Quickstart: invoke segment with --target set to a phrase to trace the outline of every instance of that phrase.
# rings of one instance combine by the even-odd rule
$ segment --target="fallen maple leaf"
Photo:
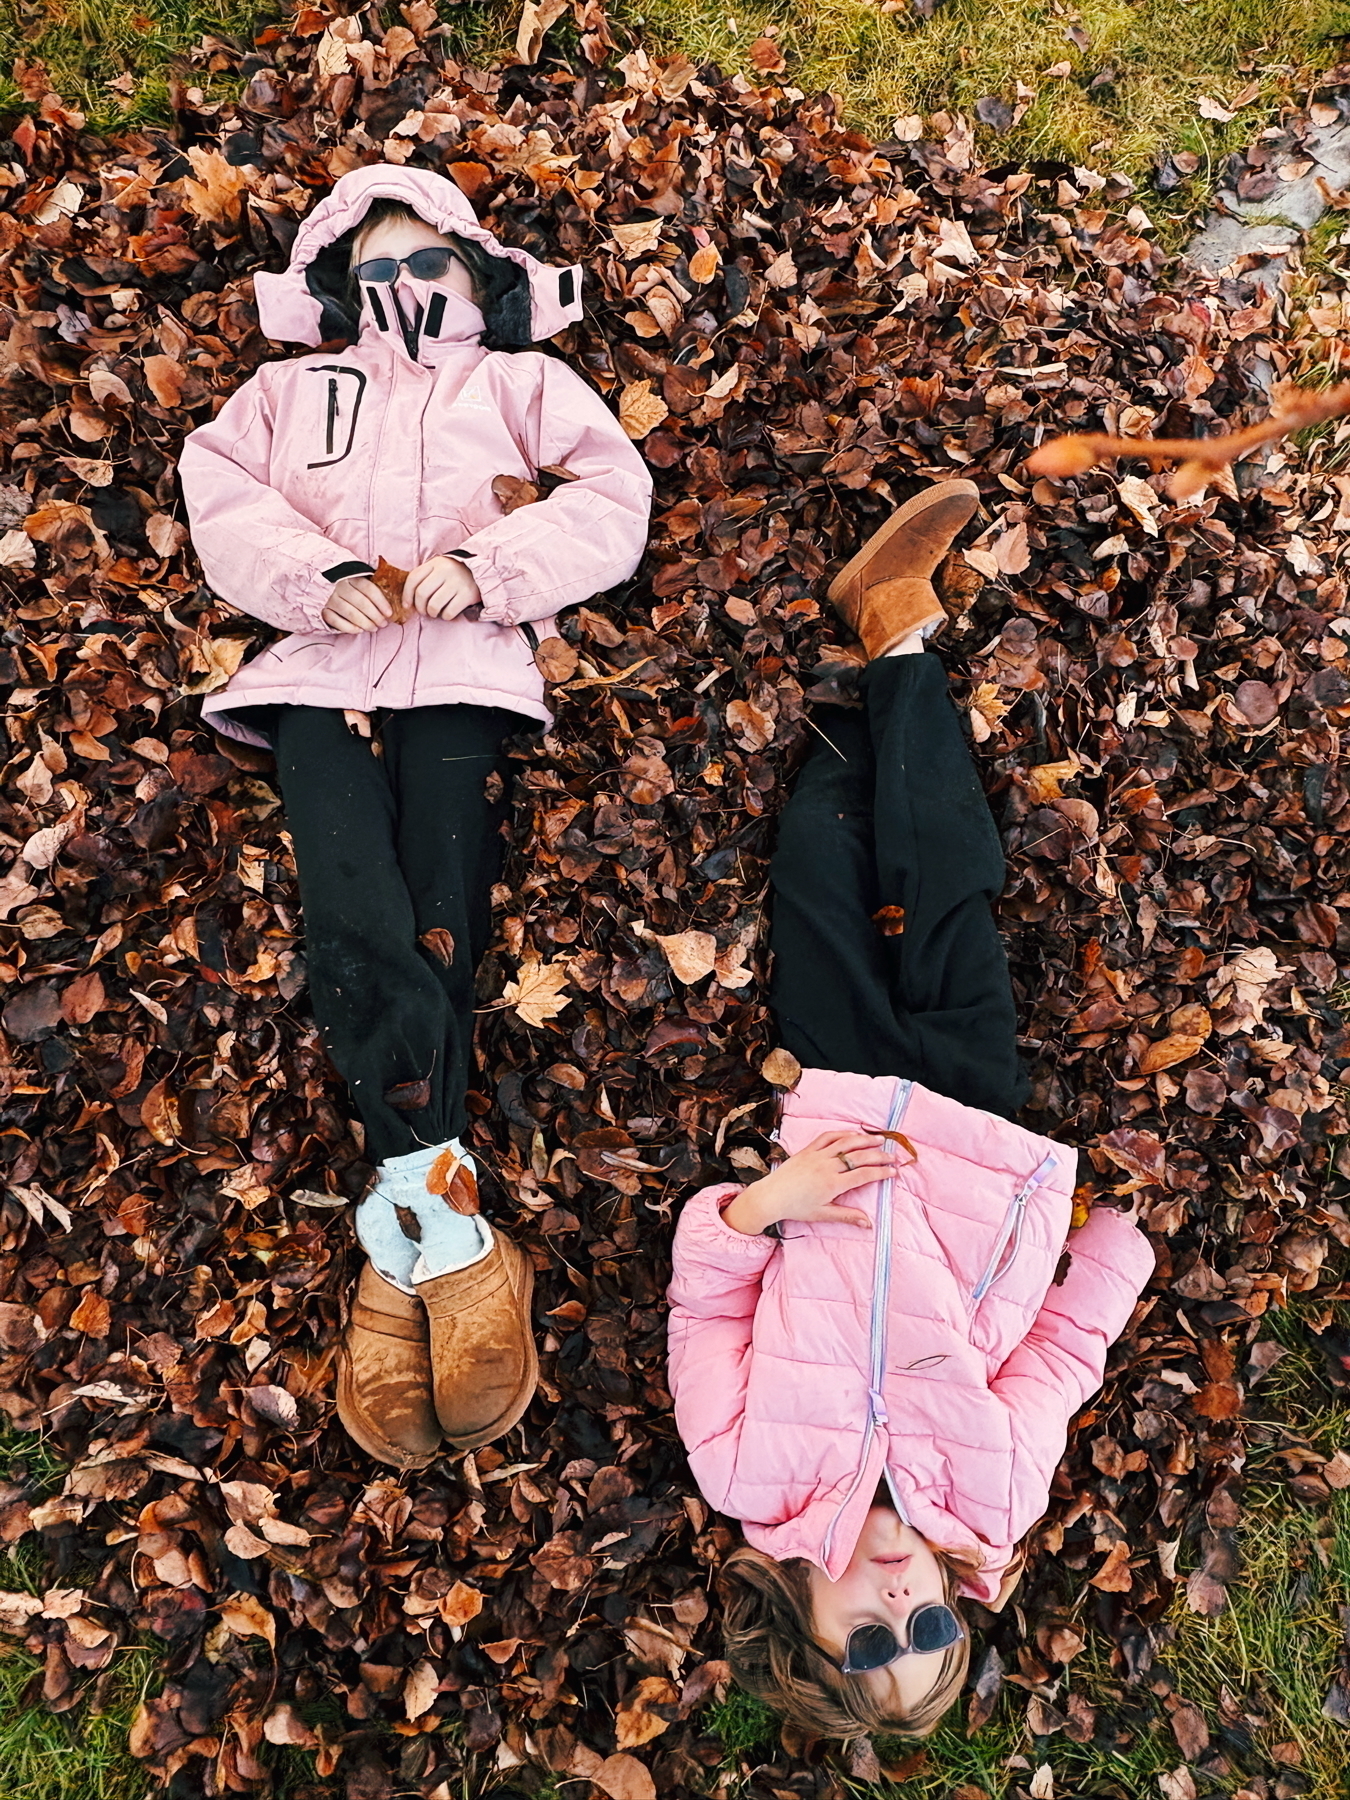
[[[565,1009],[571,999],[565,992],[569,978],[569,965],[565,959],[556,959],[547,963],[534,956],[522,962],[518,977],[505,985],[499,1006],[511,1009],[527,1025],[539,1027]]]

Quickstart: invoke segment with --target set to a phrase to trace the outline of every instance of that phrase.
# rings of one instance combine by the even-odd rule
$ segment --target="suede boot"
[[[538,1384],[538,1361],[531,1316],[534,1269],[524,1251],[484,1220],[492,1242],[487,1254],[460,1270],[413,1280],[429,1319],[435,1408],[442,1432],[456,1449],[474,1449],[502,1435],[521,1419]]]
[[[426,1467],[442,1446],[434,1402],[429,1324],[422,1299],[399,1290],[368,1261],[363,1268],[338,1356],[337,1412],[347,1434],[373,1457],[406,1471]]]
[[[933,630],[948,617],[930,579],[934,570],[978,505],[978,490],[972,481],[957,479],[937,483],[903,504],[868,540],[831,583],[826,596],[847,624],[857,633],[869,658],[876,659],[915,631]]]

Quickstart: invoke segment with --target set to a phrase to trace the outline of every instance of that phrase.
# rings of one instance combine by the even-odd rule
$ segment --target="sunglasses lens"
[[[948,1647],[960,1637],[960,1624],[953,1612],[944,1605],[930,1605],[918,1609],[912,1616],[910,1624],[910,1648],[916,1653],[928,1653]]]
[[[847,1672],[865,1672],[883,1667],[895,1658],[899,1650],[899,1643],[893,1632],[881,1624],[857,1627],[847,1638],[844,1662]]]
[[[360,281],[378,284],[392,283],[397,277],[399,265],[394,258],[375,258],[357,265],[356,274]]]
[[[446,274],[454,257],[450,250],[437,247],[428,247],[414,253],[406,259],[407,267],[415,277],[425,280],[438,280]]]

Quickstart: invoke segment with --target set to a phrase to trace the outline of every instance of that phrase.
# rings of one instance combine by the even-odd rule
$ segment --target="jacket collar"
[[[362,283],[361,339],[370,334],[388,343],[395,355],[424,367],[435,367],[451,351],[478,344],[486,327],[483,314],[475,303],[437,283],[419,280],[404,270],[396,284]]]

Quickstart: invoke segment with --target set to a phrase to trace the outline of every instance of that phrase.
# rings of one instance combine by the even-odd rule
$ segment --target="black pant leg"
[[[783,1045],[806,1066],[877,1075],[906,1071],[914,1053],[906,1029],[894,1014],[883,942],[872,919],[881,904],[874,847],[875,753],[865,712],[830,706],[816,709],[812,742],[780,818],[771,871],[770,945],[773,955],[769,997]]]
[[[904,907],[904,930],[883,940],[895,1010],[909,1022],[915,1045],[917,1078],[930,1088],[982,1109],[1010,1116],[1025,1098],[1027,1084],[1016,1053],[1016,1020],[1006,957],[991,910],[1006,880],[1006,859],[938,657],[926,654],[877,659],[865,671],[862,683],[876,759],[875,823],[878,878],[883,904]]]
[[[397,855],[410,897],[417,950],[445,998],[441,1044],[431,1076],[433,1115],[443,1123],[442,1137],[461,1135],[468,1121],[464,1102],[472,1064],[475,972],[490,938],[490,890],[501,874],[505,847],[501,829],[509,807],[503,740],[525,724],[520,714],[472,704],[411,709],[389,715],[382,732],[386,765],[397,804]],[[501,777],[501,797],[489,800],[485,789],[494,771]]]
[[[863,674],[864,715],[821,709],[816,721],[844,756],[816,742],[783,814],[774,862],[771,941],[775,959],[770,996],[784,1044],[805,1064],[867,1074],[901,1074],[966,1103],[1007,1115],[1020,1104],[1026,1087],[1015,1050],[1015,1019],[1006,961],[989,906],[1003,886],[1005,860],[937,658],[926,654],[878,659]],[[886,935],[873,921],[881,908],[903,908],[903,931]]]
[[[328,1054],[348,1084],[366,1131],[367,1155],[376,1163],[452,1135],[434,1107],[404,1113],[383,1098],[390,1088],[429,1077],[443,1064],[448,1004],[444,988],[418,949],[415,909],[399,859],[397,806],[388,773],[368,742],[351,734],[337,709],[280,706],[272,723],[278,775],[295,852],[305,932],[311,1002]]]

